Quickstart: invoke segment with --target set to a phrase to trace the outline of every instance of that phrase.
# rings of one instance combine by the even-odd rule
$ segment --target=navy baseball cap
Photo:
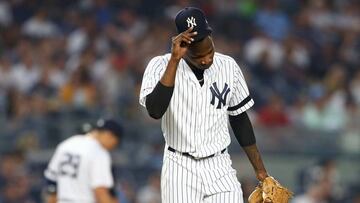
[[[194,38],[194,42],[196,42],[200,41],[204,38],[212,33],[212,30],[207,21],[205,15],[202,10],[199,9],[194,7],[186,7],[178,12],[175,18],[175,22],[177,30],[179,34],[185,31],[191,27],[193,27],[193,28],[192,32],[196,31],[197,33],[198,34],[193,37]]]
[[[123,128],[120,123],[116,122],[115,120],[109,119],[99,119],[96,124],[95,129],[100,130],[105,130],[109,131],[114,134],[117,138],[121,138],[121,137],[123,133]]]

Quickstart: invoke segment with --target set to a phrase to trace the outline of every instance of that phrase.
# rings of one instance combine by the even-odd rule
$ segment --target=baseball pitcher
[[[150,116],[156,119],[162,119],[162,129],[166,144],[164,155],[161,178],[162,203],[204,202],[233,203],[243,202],[243,196],[240,183],[237,179],[227,148],[230,143],[230,138],[228,126],[229,122],[239,143],[245,151],[255,171],[256,177],[261,183],[255,193],[250,202],[268,202],[272,200],[264,196],[265,192],[262,187],[265,180],[274,180],[267,173],[257,148],[252,126],[246,111],[253,106],[254,102],[249,93],[242,71],[233,58],[215,51],[215,47],[211,35],[212,31],[203,12],[199,9],[192,7],[186,7],[177,14],[175,19],[178,35],[172,38],[172,46],[171,53],[154,57],[147,66],[143,78],[139,101],[147,110]],[[270,190],[281,185],[273,184]]]

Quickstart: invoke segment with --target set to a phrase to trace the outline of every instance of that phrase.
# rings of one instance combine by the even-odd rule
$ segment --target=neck
[[[195,74],[201,74],[201,76],[204,72],[204,70],[202,69],[200,69],[193,65],[189,60],[185,59],[184,59],[187,64],[190,68]]]
[[[98,140],[98,134],[92,131],[93,132],[88,132],[86,135],[94,139]]]
[[[183,58],[187,64],[191,69],[197,69],[187,58]]]
[[[101,141],[99,134],[96,132],[91,132],[87,133],[87,135],[88,136],[93,139],[97,141],[101,146],[105,148],[105,147]]]

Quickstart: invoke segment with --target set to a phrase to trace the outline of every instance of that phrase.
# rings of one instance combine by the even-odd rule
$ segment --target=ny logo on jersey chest
[[[215,106],[215,101],[217,97],[218,100],[217,109],[221,109],[222,105],[225,106],[226,102],[226,100],[227,96],[230,91],[230,88],[229,88],[227,83],[225,83],[223,90],[220,92],[217,86],[217,84],[215,81],[210,88],[210,90],[212,94],[211,104]]]

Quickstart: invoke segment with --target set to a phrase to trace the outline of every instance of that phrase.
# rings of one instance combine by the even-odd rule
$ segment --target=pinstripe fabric
[[[165,150],[164,161],[161,177],[162,203],[203,203],[207,202],[218,203],[243,203],[241,186],[236,177],[236,171],[231,166],[230,155],[226,152],[211,158],[196,160],[182,155],[178,153]]]
[[[243,203],[241,187],[236,177],[236,172],[231,166],[230,155],[226,152],[210,158],[196,160],[182,155],[178,152],[186,152],[199,159],[219,152],[230,144],[230,137],[228,127],[228,115],[237,115],[249,109],[254,103],[250,96],[244,77],[237,63],[230,57],[219,53],[215,53],[212,66],[204,72],[204,85],[200,85],[195,75],[184,60],[180,61],[177,69],[174,90],[169,106],[162,118],[162,129],[166,144],[161,180],[162,203],[178,203],[182,202],[201,203],[205,202],[234,203]],[[170,55],[170,54],[154,57],[149,63],[144,73],[139,101],[144,107],[146,96],[151,93],[165,71]],[[176,152],[167,151],[167,146],[171,146]]]
[[[201,87],[193,72],[184,60],[180,61],[177,71],[174,90],[169,106],[162,118],[162,129],[166,143],[177,151],[188,152],[195,157],[205,157],[220,151],[225,148],[230,144],[230,137],[228,127],[228,115],[237,115],[249,109],[255,102],[249,96],[249,92],[243,75],[237,63],[230,57],[219,53],[215,53],[212,66],[204,72],[204,83]],[[145,106],[146,95],[151,93],[165,71],[170,54],[154,57],[149,63],[144,73],[140,95],[139,103]],[[228,86],[229,92],[227,96],[222,95],[222,99],[226,99],[222,105],[218,109],[220,99],[214,97],[211,89],[218,89],[220,93],[227,88]],[[214,98],[214,104],[211,103]]]

